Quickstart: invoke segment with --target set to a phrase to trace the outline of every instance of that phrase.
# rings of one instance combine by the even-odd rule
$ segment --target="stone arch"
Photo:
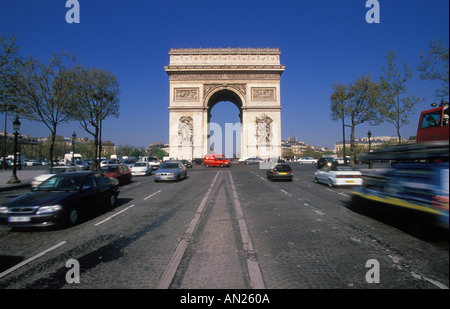
[[[281,76],[285,68],[280,62],[280,51],[276,48],[201,48],[197,49],[171,49],[169,53],[170,57],[170,64],[164,67],[169,77],[170,86],[169,125],[169,154],[180,159],[189,159],[202,157],[209,152],[208,129],[211,117],[211,110],[218,103],[224,101],[230,102],[237,106],[240,112],[239,116],[241,123],[241,158],[254,157],[258,156],[262,158],[277,157],[281,156],[281,118],[280,85]],[[181,131],[183,143],[179,144]]]

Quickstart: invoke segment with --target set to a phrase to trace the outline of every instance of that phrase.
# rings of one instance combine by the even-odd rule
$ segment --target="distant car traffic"
[[[323,167],[328,164],[337,164],[339,163],[336,158],[332,157],[323,157],[318,160],[316,165],[317,169],[321,169]]]
[[[192,162],[192,163],[196,165],[200,165],[203,164],[203,159],[201,158],[194,158]]]
[[[366,180],[363,187],[353,189],[353,203],[357,206],[375,205],[375,210],[381,210],[385,209],[394,210],[398,210],[403,214],[419,215],[430,223],[449,229],[449,162],[442,162],[438,163],[403,163],[395,165],[393,169],[388,169],[378,174],[371,174]],[[410,218],[405,215],[405,219]]]
[[[132,181],[132,174],[130,170],[126,165],[122,164],[107,164],[109,165],[104,165],[100,168],[100,172],[101,172],[110,177],[115,178],[118,180],[120,185],[124,184],[129,183]]]
[[[298,158],[298,163],[301,164],[317,164],[317,159],[316,159],[309,157],[303,157],[299,159]]]
[[[260,158],[248,158],[244,160],[244,163],[248,165],[256,164],[260,164],[261,162],[265,162]]]
[[[45,227],[57,224],[75,225],[79,222],[80,214],[90,211],[96,206],[105,205],[112,207],[115,203],[120,191],[117,181],[108,177],[101,173],[97,172],[74,172],[72,173],[65,173],[52,176],[30,192],[14,198],[0,205],[0,223],[13,227]]]
[[[148,156],[148,163],[152,169],[156,169],[160,168],[161,164],[158,158],[154,156],[150,156],[149,158]]]
[[[294,173],[293,172],[289,164],[281,163],[283,164],[277,164],[275,165],[270,169],[266,172],[267,178],[271,180],[271,181],[278,180],[287,180],[292,181]]]
[[[154,174],[154,180],[155,182],[164,181],[170,181],[179,180],[183,178],[187,178],[187,169],[182,163],[178,162],[171,161],[168,161],[164,162],[160,169],[157,170]]]
[[[337,186],[348,186],[361,185],[363,184],[363,180],[361,172],[353,169],[351,166],[345,165],[335,164],[328,164],[324,166],[320,169],[315,171],[314,178],[314,182],[326,184],[330,187]]]
[[[152,168],[147,162],[139,161],[135,163],[134,164],[131,168],[131,172],[133,176],[139,176],[139,175],[143,176],[147,176],[151,174],[152,172]]]
[[[181,160],[181,163],[188,168],[192,168],[192,166],[191,162],[190,162],[187,160]]]

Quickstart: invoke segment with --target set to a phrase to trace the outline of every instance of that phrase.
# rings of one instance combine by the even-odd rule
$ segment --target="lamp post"
[[[372,134],[370,130],[369,130],[367,134],[368,135],[369,147],[369,154],[371,151],[371,140]],[[369,160],[369,169],[373,168],[372,167],[372,162],[373,161]]]
[[[346,151],[345,142],[345,119],[344,108],[342,105],[342,119],[343,137],[343,156],[344,164],[347,165]],[[344,101],[354,96],[354,93],[350,92],[346,95],[344,95]],[[343,105],[343,102],[342,103]]]
[[[10,179],[7,183],[10,184],[20,183],[21,182],[17,177],[16,173],[17,169],[17,151],[18,137],[21,123],[17,115],[13,123],[14,135],[14,155],[13,164],[14,162],[13,168],[12,175]]]
[[[75,146],[75,142],[76,134],[75,131],[72,135],[72,164],[70,165],[75,166],[74,160]]]

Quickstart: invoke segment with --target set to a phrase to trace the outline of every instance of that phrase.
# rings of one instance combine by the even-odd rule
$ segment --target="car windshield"
[[[117,173],[118,171],[118,166],[103,166],[105,167],[101,167],[101,169],[100,169],[102,173]]]
[[[38,186],[35,190],[40,191],[79,191],[84,175],[63,174],[59,174],[52,177],[48,179]]]
[[[162,167],[162,169],[171,169],[178,168],[178,163],[165,163]]]
[[[133,165],[136,167],[145,167],[147,164],[144,162],[138,162]]]

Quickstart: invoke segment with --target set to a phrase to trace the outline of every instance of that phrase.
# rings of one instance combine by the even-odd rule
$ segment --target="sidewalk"
[[[21,182],[18,184],[9,184],[7,183],[10,179],[12,175],[12,170],[10,169],[4,170],[0,170],[0,191],[12,190],[20,188],[29,187],[31,186],[31,182],[33,178],[44,173],[44,170],[27,170],[25,167],[21,170],[17,170],[16,173],[17,177]]]

